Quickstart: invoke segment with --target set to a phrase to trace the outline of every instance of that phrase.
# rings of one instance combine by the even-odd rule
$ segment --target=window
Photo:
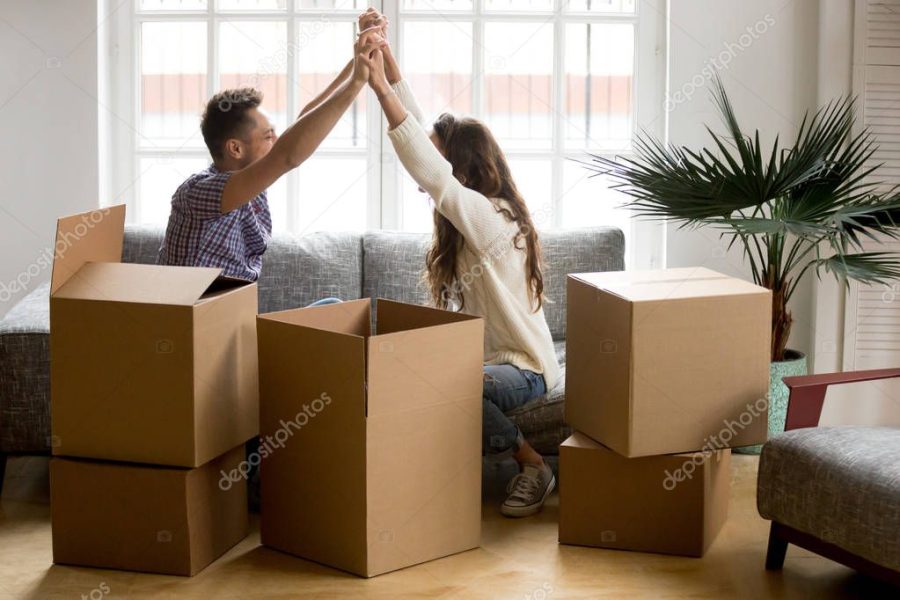
[[[630,220],[626,211],[617,208],[617,194],[571,159],[584,158],[585,151],[619,154],[630,152],[633,133],[640,128],[662,136],[664,18],[656,3],[645,0],[384,0],[380,8],[391,20],[391,44],[429,120],[446,111],[475,116],[487,122],[506,153],[517,183],[541,228],[608,224],[625,230],[630,266],[652,266],[660,253],[659,229]],[[116,158],[108,180],[114,200],[128,202],[131,222],[163,224],[167,218],[171,194],[183,179],[205,166],[209,159],[199,131],[199,116],[207,98],[222,88],[251,85],[264,91],[264,105],[281,131],[296,117],[301,107],[329,82],[350,57],[358,13],[365,9],[363,0],[134,0],[133,11],[121,10],[111,31],[114,53],[110,60],[110,155]],[[431,227],[430,205],[394,157],[379,107],[368,90],[358,98],[313,158],[269,189],[275,228],[299,233],[327,229],[360,230],[374,228],[426,231]]]

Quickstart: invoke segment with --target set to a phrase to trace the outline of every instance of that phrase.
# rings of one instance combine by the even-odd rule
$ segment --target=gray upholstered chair
[[[757,505],[761,516],[772,521],[766,563],[767,570],[782,569],[788,543],[805,548],[881,580],[900,586],[900,428],[880,427],[817,427],[828,385],[900,377],[900,368],[784,378],[791,392],[784,433],[771,438],[763,447],[759,465]]]

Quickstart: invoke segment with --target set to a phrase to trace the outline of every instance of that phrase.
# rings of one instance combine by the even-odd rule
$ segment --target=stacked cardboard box
[[[247,535],[246,482],[241,480],[223,487],[221,474],[239,470],[244,458],[244,442],[258,433],[258,385],[255,322],[257,310],[257,285],[222,278],[219,269],[172,267],[121,263],[126,208],[119,206],[59,219],[50,297],[51,325],[51,502],[54,562],[60,563],[192,576]]]
[[[560,446],[560,543],[702,556],[726,520],[729,498],[730,448],[760,443],[766,440],[770,345],[771,291],[703,268],[570,275],[567,284],[568,304],[566,402],[566,421],[578,431]]]
[[[266,314],[258,317],[262,443],[267,455],[261,464],[261,540],[267,546],[360,575],[370,577],[479,546],[481,510],[481,445],[483,320],[466,315],[383,300],[376,301],[377,331],[372,331],[371,300],[366,300]]]

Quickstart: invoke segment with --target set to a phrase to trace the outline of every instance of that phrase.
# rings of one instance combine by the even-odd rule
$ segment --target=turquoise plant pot
[[[783,382],[783,377],[804,375],[808,373],[807,357],[804,353],[793,350],[785,350],[785,361],[771,362],[770,367],[768,426],[768,437],[770,438],[784,431],[788,403],[789,391],[787,387]],[[732,449],[735,453],[748,454],[760,454],[762,445],[755,445]]]

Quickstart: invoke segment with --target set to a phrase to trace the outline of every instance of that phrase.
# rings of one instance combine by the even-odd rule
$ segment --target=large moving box
[[[220,277],[221,269],[128,264],[121,263],[125,213],[124,205],[59,219],[50,298],[52,454],[190,467],[200,466],[258,434],[258,380],[256,338],[257,284]]]
[[[198,468],[161,467],[80,459],[52,458],[50,467],[53,556],[55,563],[179,575],[194,575],[245,537],[248,531],[246,480],[240,479],[221,486],[222,473],[238,469],[245,456],[245,449],[242,445]]]
[[[363,576],[372,576],[477,547],[480,539],[483,320],[471,316],[383,300],[377,300],[377,333],[371,331],[371,301],[359,301],[266,314],[258,317],[261,414],[261,538],[264,545]]]
[[[771,329],[771,291],[700,267],[657,271],[613,272],[569,275],[567,285],[567,339],[566,420],[571,426],[625,456],[635,457],[757,444],[766,441]]]
[[[699,557],[704,554],[727,519],[730,488],[730,449],[706,453],[689,453],[627,459],[577,432],[560,445],[559,543],[682,555]]]

